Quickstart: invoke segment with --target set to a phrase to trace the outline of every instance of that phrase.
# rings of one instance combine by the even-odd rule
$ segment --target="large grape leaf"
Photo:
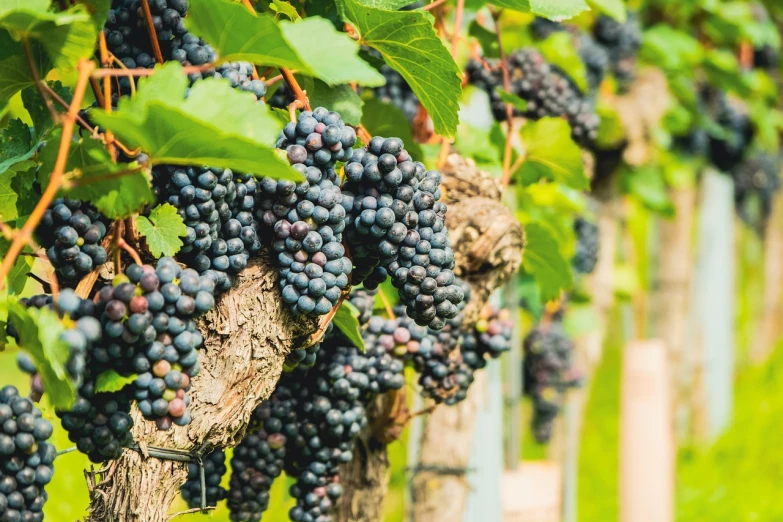
[[[38,90],[35,86],[29,86],[22,91],[22,100],[25,108],[29,113],[33,123],[33,129],[36,141],[42,140],[47,133],[54,127],[55,123],[52,119],[51,114]],[[61,97],[65,101],[70,103],[71,99],[70,89],[64,87],[60,81],[48,82],[49,87]],[[63,115],[67,110],[58,104],[54,104],[53,107],[56,112]]]
[[[307,93],[308,98],[312,107],[322,106],[339,113],[345,122],[352,125],[359,125],[362,115],[362,101],[359,95],[348,85],[344,84],[331,87],[317,79],[306,77],[302,77],[299,81],[300,85]]]
[[[35,257],[28,255],[19,255],[15,261],[14,264],[6,277],[6,286],[10,295],[19,295],[23,291],[28,279],[27,275],[30,271]],[[0,235],[0,259],[7,254],[11,241]],[[23,253],[31,253],[29,247],[24,247]],[[0,339],[0,347],[4,343]],[[0,338],[4,335],[0,332]],[[14,221],[8,224],[13,225]]]
[[[595,9],[600,12],[603,13],[621,23],[625,22],[627,18],[626,6],[623,0],[587,0],[587,2],[591,8]]]
[[[586,189],[590,185],[584,171],[581,151],[571,138],[570,128],[567,122],[560,118],[548,117],[525,125],[521,131],[521,138],[525,148],[525,160],[517,173],[525,184],[534,183],[541,179],[546,179],[562,183],[574,189]]]
[[[391,103],[384,102],[374,97],[365,99],[363,108],[362,123],[372,136],[397,137],[401,139],[412,158],[420,161],[424,159],[423,153],[418,144],[414,141],[410,125],[402,111]]]
[[[19,336],[18,345],[30,354],[41,376],[43,384],[50,401],[55,408],[66,409],[72,405],[75,398],[76,387],[67,374],[65,366],[70,356],[70,351],[68,346],[60,337],[64,330],[64,326],[55,313],[47,308],[37,309],[33,307],[25,307],[17,302],[7,302],[8,320],[14,327]]]
[[[589,9],[584,0],[490,0],[491,3],[497,6],[523,12],[528,12],[556,21],[562,21],[573,17]]]
[[[542,225],[535,223],[530,223],[525,226],[525,246],[522,260],[525,271],[534,277],[539,288],[542,301],[548,301],[559,298],[561,290],[568,290],[573,283],[571,270],[569,264],[562,255],[559,247],[553,235]]]
[[[17,174],[25,175],[27,170],[37,165],[32,160],[26,160],[15,164],[0,176],[0,222],[8,223],[16,219],[21,215],[19,212],[19,205],[20,199],[24,200],[29,194],[22,194],[18,193],[19,185],[16,180]]]
[[[450,53],[434,30],[432,17],[427,12],[413,11],[387,11],[362,5],[356,0],[338,0],[338,6],[342,17],[356,28],[360,36],[360,42],[379,51],[387,64],[402,75],[432,118],[435,132],[448,138],[454,137],[458,123],[459,99],[461,92],[461,72]]]
[[[156,258],[175,255],[184,244],[180,238],[187,234],[187,228],[175,207],[166,203],[156,207],[150,211],[149,217],[139,216],[137,222],[139,233],[146,238],[150,251]]]
[[[264,14],[256,15],[240,4],[225,0],[190,0],[189,15],[185,20],[188,28],[215,47],[222,61],[244,60],[259,64],[286,67],[307,75],[316,77],[331,85],[352,82],[370,86],[383,85],[384,77],[358,56],[359,45],[345,33],[338,32],[329,21],[319,17],[311,17],[296,23],[275,20],[273,16]]]
[[[0,105],[5,104],[18,91],[34,84],[34,77],[27,61],[22,45],[13,39],[9,32],[0,28]],[[33,60],[38,68],[39,77],[44,77],[51,68],[50,62],[42,47],[34,42],[30,44]]]
[[[280,179],[299,181],[303,178],[281,157],[282,151],[276,151],[272,147],[282,126],[263,103],[258,103],[251,93],[236,91],[226,80],[208,79],[196,83],[185,98],[189,80],[178,63],[170,62],[144,81],[140,81],[135,98],[122,98],[116,111],[110,113],[95,109],[89,113],[98,125],[114,132],[115,136],[129,147],[139,147],[149,155],[152,164],[207,165],[254,173]]]
[[[7,30],[16,42],[22,40],[39,44],[46,54],[50,62],[56,67],[68,68],[74,66],[80,59],[92,56],[98,32],[102,26],[94,21],[85,5],[75,5],[64,11],[56,12],[49,10],[50,2],[46,0],[5,0],[0,6],[0,28]]]
[[[90,138],[82,138],[71,145],[66,165],[66,181],[59,193],[67,197],[92,203],[102,214],[111,219],[119,219],[129,217],[155,201],[155,196],[151,188],[147,173],[140,171],[135,163],[114,163],[101,141]],[[51,132],[50,138],[38,153],[38,158],[41,163],[39,176],[42,187],[47,185],[57,157],[60,139],[60,129]],[[123,174],[116,177],[105,178],[112,173]]]

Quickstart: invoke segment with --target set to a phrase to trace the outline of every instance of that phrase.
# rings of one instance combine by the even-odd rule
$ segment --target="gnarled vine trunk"
[[[465,310],[465,324],[473,324],[492,291],[504,284],[519,268],[524,240],[522,228],[513,214],[501,201],[502,193],[497,182],[487,174],[478,170],[474,164],[456,154],[451,154],[442,170],[444,177],[442,186],[448,207],[446,222],[455,256],[455,273],[471,285],[471,300]],[[388,463],[386,444],[399,430],[399,425],[392,422],[383,422],[383,418],[406,419],[391,402],[400,398],[381,397],[374,411],[370,412],[371,421],[360,437],[352,462],[344,466],[340,473],[345,493],[340,502],[338,520],[342,522],[377,522],[383,519],[383,501],[387,487]],[[430,422],[441,423],[441,419],[452,419],[463,428],[455,432],[448,431],[448,438],[460,447],[451,453],[468,453],[462,446],[472,440],[472,426],[475,413],[475,399],[482,377],[477,375],[477,391],[470,390],[468,399],[458,406],[438,406],[431,415]],[[428,480],[428,475],[422,473],[416,479]],[[443,455],[451,455],[445,446]]]
[[[205,340],[200,357],[201,373],[193,379],[190,409],[193,421],[186,427],[174,426],[167,431],[158,431],[153,422],[144,421],[139,411],[134,411],[134,438],[143,450],[146,445],[194,452],[205,447],[223,447],[236,445],[241,439],[252,412],[259,403],[271,394],[279,377],[286,354],[317,328],[315,321],[296,319],[285,309],[276,283],[277,272],[262,255],[250,263],[240,276],[237,286],[219,298],[216,307],[201,320],[200,328]],[[187,477],[187,467],[184,463],[145,457],[133,450],[125,450],[121,458],[111,463],[90,485],[91,500],[89,522],[166,522],[169,518],[168,510]]]

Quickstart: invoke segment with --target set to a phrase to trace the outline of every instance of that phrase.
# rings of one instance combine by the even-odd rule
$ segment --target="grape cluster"
[[[547,326],[539,326],[527,335],[523,343],[524,354],[523,367],[523,392],[531,398],[533,405],[532,427],[535,438],[540,442],[546,442],[551,438],[553,422],[559,412],[565,389],[579,385],[581,379],[573,366],[573,357],[574,345],[563,329],[561,322],[556,318]]]
[[[0,520],[11,522],[43,522],[43,508],[48,496],[44,488],[52,480],[56,453],[54,446],[47,441],[53,434],[52,424],[42,417],[41,412],[30,399],[21,397],[15,387],[7,386],[0,390]]]
[[[490,308],[488,313],[483,313],[474,326],[462,335],[460,349],[464,362],[475,371],[485,367],[488,359],[494,359],[511,349],[511,344],[514,325],[509,311],[505,309],[496,310]]]
[[[131,432],[133,421],[130,415],[130,398],[124,391],[113,393],[94,393],[94,380],[90,379],[86,381],[78,391],[76,399],[72,407],[67,410],[57,410],[56,414],[60,417],[63,428],[68,432],[69,440],[93,462],[98,463],[119,458],[124,448],[130,446],[133,441]]]
[[[588,221],[581,217],[577,217],[574,221],[573,227],[576,238],[576,249],[572,261],[572,265],[575,271],[579,273],[586,274],[592,273],[595,268],[598,258],[600,243],[599,231],[597,225]]]
[[[771,213],[774,195],[780,187],[780,161],[778,157],[766,154],[760,154],[742,162],[733,170],[732,175],[734,182],[734,195],[736,211],[743,221],[761,233],[764,228]]]
[[[367,422],[365,407],[377,394],[403,387],[402,362],[393,358],[382,349],[367,342],[367,352],[362,353],[339,332],[331,330],[327,334],[313,368],[307,369],[301,366],[282,376],[273,395],[254,412],[250,430],[234,454],[229,505],[232,521],[241,522],[259,521],[269,502],[269,488],[283,469],[297,479],[290,492],[297,502],[289,515],[292,521],[317,520],[331,521],[330,510],[343,491],[339,483],[339,465],[351,461],[354,441]]]
[[[556,32],[567,31],[572,34],[581,60],[585,66],[587,83],[590,90],[594,91],[602,82],[610,66],[610,57],[605,47],[594,40],[589,34],[579,33],[577,27],[569,26],[540,17],[536,17],[531,24],[531,32],[535,40],[544,40]]]
[[[227,471],[225,463],[225,452],[221,449],[216,449],[202,458],[202,464],[204,471],[206,489],[205,494],[206,506],[215,506],[227,497],[227,490],[220,485],[223,477]],[[201,507],[202,501],[200,470],[198,463],[190,462],[188,466],[188,478],[181,488],[181,493],[189,508]]]
[[[88,203],[67,199],[55,199],[42,216],[41,224],[36,230],[36,236],[40,245],[45,249],[48,258],[56,270],[62,286],[75,286],[78,279],[107,261],[107,252],[101,244],[107,232],[106,226],[99,213]]]
[[[363,282],[366,288],[374,288],[389,275],[409,316],[419,324],[438,330],[458,314],[457,305],[463,301],[463,293],[453,274],[454,256],[445,227],[446,205],[440,201],[441,174],[437,171],[427,171],[423,164],[412,161],[399,138],[384,138],[375,136],[366,149],[357,149],[345,167],[344,190],[349,227],[346,234],[356,268],[353,283]]]
[[[79,298],[72,289],[63,289],[59,294],[56,304],[52,296],[44,294],[20,299],[20,305],[39,309],[45,308],[55,311],[63,321],[64,329],[60,336],[60,340],[66,345],[69,355],[65,367],[66,372],[76,388],[82,385],[87,366],[87,362],[93,348],[102,338],[102,331],[100,323],[96,318],[96,307],[92,301]],[[29,355],[25,352],[20,352],[17,357],[17,363],[22,370],[34,376],[33,383],[41,384],[37,369]],[[8,333],[19,342],[13,323],[9,323],[7,327]],[[37,393],[43,393],[43,388],[32,390]]]
[[[115,364],[121,360],[118,371],[128,371],[127,357],[131,357],[130,370],[138,375],[134,384],[134,396],[144,417],[155,421],[159,429],[168,429],[172,423],[185,426],[190,420],[187,392],[191,378],[199,372],[198,349],[203,345],[203,338],[197,328],[195,319],[214,307],[215,278],[208,275],[200,275],[193,269],[182,269],[173,258],[160,258],[156,267],[133,264],[127,267],[124,276],[116,277],[113,285],[104,287],[99,294],[103,310],[104,330],[108,336],[116,339],[116,351],[126,356],[118,358],[113,351],[115,344],[110,344],[107,350],[108,360]]]
[[[297,398],[299,387],[297,383],[283,377],[270,398],[257,407],[253,414],[246,435],[234,451],[231,466],[232,472],[228,494],[228,505],[231,522],[258,522],[269,505],[269,491],[275,479],[282,473],[285,463],[287,441],[298,434],[297,413]]]
[[[121,61],[126,68],[152,68],[156,63],[140,0],[113,0],[107,18],[104,30],[109,51]],[[164,60],[176,60],[183,64],[200,65],[215,61],[215,51],[196,36],[188,32],[184,24],[184,18],[187,14],[188,6],[187,0],[153,0],[149,2],[154,27]]]
[[[516,115],[532,119],[539,119],[545,117],[565,117],[571,126],[572,137],[576,142],[585,145],[597,139],[599,120],[591,101],[585,99],[567,75],[547,62],[540,52],[532,48],[523,48],[512,53],[507,57],[511,86],[511,92],[527,101],[527,110],[523,112],[514,109]],[[487,91],[490,97],[492,111],[496,120],[501,121],[506,120],[506,104],[495,90],[503,84],[500,68],[495,64],[490,64],[489,70],[481,63],[473,59],[467,66],[468,81]]]
[[[260,250],[261,243],[258,237],[258,224],[253,215],[257,183],[251,175],[233,173],[230,169],[160,166],[153,170],[158,192],[158,199],[176,207],[187,228],[179,255],[184,262],[201,273],[209,272],[215,277],[218,289],[225,292],[233,285],[233,276],[246,267],[251,254]]]
[[[642,35],[641,25],[635,12],[629,12],[626,21],[621,23],[606,15],[599,16],[593,28],[593,35],[597,42],[605,48],[608,55],[611,69],[615,77],[621,85],[628,85],[634,78],[638,53],[641,47]]]
[[[722,133],[709,135],[709,161],[723,172],[731,172],[742,160],[746,149],[753,138],[754,130],[746,110],[738,100],[731,99],[724,93],[709,88],[702,91],[706,107],[714,121],[722,128]]]
[[[285,109],[295,100],[293,94],[285,82],[280,82],[277,88],[272,95],[268,97],[266,101],[269,106],[274,108]]]
[[[373,93],[379,100],[390,103],[400,109],[408,121],[412,122],[419,111],[420,103],[418,98],[403,77],[396,71],[387,65],[383,65],[380,70],[387,82],[383,86],[373,89]]]
[[[298,183],[264,177],[260,181],[256,196],[256,215],[271,242],[280,267],[280,283],[283,299],[295,314],[316,316],[328,313],[348,286],[352,265],[342,244],[342,234],[346,225],[346,210],[337,175],[334,169],[335,163],[350,158],[356,138],[354,130],[344,124],[338,113],[319,107],[314,110],[301,112],[297,121],[286,124],[277,144],[278,148],[285,150],[290,163],[306,179]]]

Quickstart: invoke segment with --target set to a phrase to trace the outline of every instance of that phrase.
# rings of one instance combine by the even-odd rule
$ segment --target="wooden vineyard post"
[[[670,403],[667,349],[661,340],[631,341],[624,349],[622,373],[620,430],[620,522],[672,522],[674,513],[674,466],[675,446],[670,423]]]
[[[663,340],[668,350],[671,388],[672,392],[671,425],[676,436],[680,438],[686,433],[687,407],[689,403],[689,381],[687,373],[686,360],[688,345],[688,317],[693,259],[691,244],[694,220],[696,197],[693,187],[686,187],[671,190],[670,195],[676,213],[673,219],[660,219],[659,224],[659,232],[658,243],[664,247],[659,257],[653,292],[651,298],[653,328],[656,336]]]

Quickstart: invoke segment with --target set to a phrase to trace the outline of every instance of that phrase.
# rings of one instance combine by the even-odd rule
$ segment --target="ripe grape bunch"
[[[107,261],[107,252],[101,244],[107,232],[106,225],[98,212],[88,203],[67,199],[55,199],[45,212],[40,225],[36,231],[37,240],[45,250],[48,258],[56,270],[62,286],[75,286],[75,282],[81,277]]]
[[[636,67],[637,56],[641,47],[642,39],[642,30],[636,13],[629,11],[626,21],[622,23],[606,15],[599,16],[595,23],[593,30],[593,35],[596,41],[605,48],[608,54],[610,67],[615,77],[621,85],[626,85],[633,81]]]
[[[400,109],[408,121],[412,122],[419,111],[420,103],[418,98],[405,80],[402,75],[384,63],[380,70],[386,81],[383,86],[373,89],[373,92],[378,99],[385,102],[390,103]]]
[[[491,307],[484,311],[473,327],[462,335],[460,349],[464,362],[475,371],[485,367],[488,359],[495,359],[511,349],[513,329],[513,323],[510,312],[505,309],[497,310]]]
[[[552,322],[546,326],[540,325],[529,333],[524,340],[523,380],[524,386],[523,392],[533,400],[533,417],[531,422],[534,436],[540,442],[546,442],[551,438],[553,422],[559,412],[564,393],[568,388],[580,385],[580,376],[573,366],[573,358],[574,344],[565,332],[559,319],[554,317]]]
[[[345,124],[338,113],[319,107],[311,111],[301,111],[296,122],[287,123],[277,143],[278,148],[285,150],[290,164],[306,179],[298,183],[265,177],[260,180],[256,196],[256,215],[281,267],[279,280],[284,300],[295,314],[315,316],[327,314],[338,301],[342,293],[348,286],[352,265],[342,244],[342,235],[346,225],[344,199],[334,167],[336,162],[350,158],[356,138],[355,131]]]
[[[225,460],[225,452],[221,449],[215,449],[201,459],[204,471],[206,489],[204,495],[206,506],[215,506],[227,497],[227,490],[220,485],[223,477],[227,471]],[[181,488],[181,493],[189,508],[202,507],[202,496],[200,476],[200,468],[198,463],[190,462],[188,466],[188,478]]]
[[[732,177],[734,181],[734,196],[736,212],[747,224],[756,229],[759,233],[763,232],[772,210],[774,194],[780,189],[780,180],[779,176],[780,164],[779,159],[774,156],[766,154],[759,154],[740,163],[732,172]]]
[[[568,76],[552,65],[548,63],[538,50],[531,48],[523,48],[512,53],[507,57],[511,86],[511,92],[527,101],[527,110],[523,112],[514,109],[516,115],[534,119],[546,117],[565,117],[570,124],[573,139],[579,144],[588,145],[597,138],[599,119],[591,102],[584,98]],[[496,62],[488,62],[489,70],[479,61],[471,60],[466,68],[470,82],[487,91],[490,97],[492,111],[496,120],[501,121],[506,120],[506,104],[495,91],[503,85],[501,70]]]
[[[48,497],[45,487],[53,478],[53,463],[56,456],[56,451],[53,445],[47,442],[53,433],[53,426],[48,420],[43,418],[41,412],[30,399],[21,397],[17,389],[8,385],[0,390],[0,520],[11,522],[43,522],[43,507]]]
[[[588,274],[593,272],[598,260],[600,241],[599,231],[597,225],[588,221],[581,217],[577,217],[574,222],[573,228],[576,236],[576,250],[572,259],[572,265],[577,273]]]
[[[349,225],[346,235],[355,264],[354,283],[363,282],[366,288],[374,288],[389,275],[408,314],[418,324],[440,329],[459,312],[457,306],[463,301],[464,295],[453,274],[454,256],[445,226],[446,205],[440,201],[441,193],[440,187],[441,175],[438,171],[427,171],[423,164],[411,160],[400,139],[373,137],[366,149],[357,149],[345,167],[346,182],[343,186]]]

